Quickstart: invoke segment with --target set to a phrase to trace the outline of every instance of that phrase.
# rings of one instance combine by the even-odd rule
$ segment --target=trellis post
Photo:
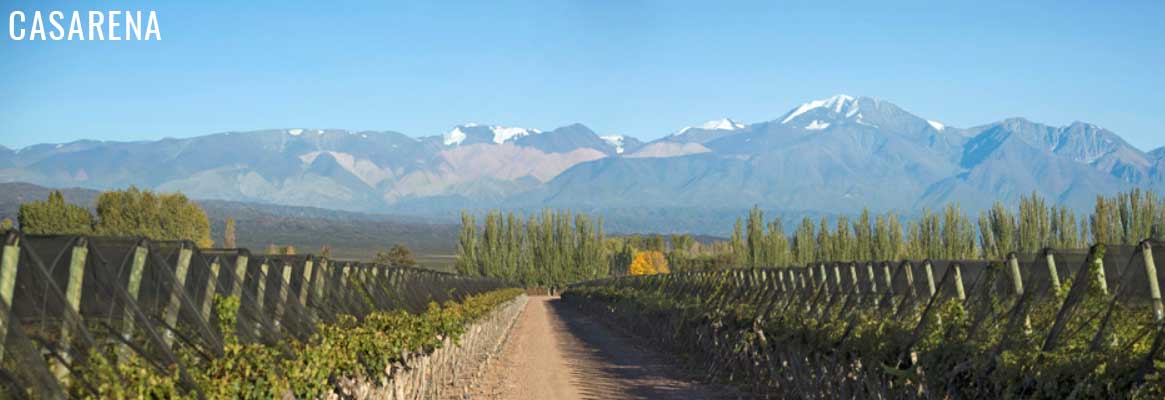
[[[1055,255],[1052,249],[1045,250],[1045,258],[1052,286],[1054,293],[1059,293],[1061,287],[1058,275],[1058,271],[1055,259]]]
[[[930,297],[934,297],[937,293],[936,288],[935,280],[934,280],[932,263],[928,260],[924,262],[924,271],[926,275],[928,288]]]
[[[961,271],[961,265],[957,263],[953,263],[952,266],[954,268],[955,276],[956,292],[958,297],[960,301],[966,301],[966,296],[963,283]]]
[[[1103,257],[1098,256],[1092,261],[1097,270],[1096,276],[1098,280],[1098,284],[1100,289],[1103,294],[1107,296],[1109,293],[1108,289],[1107,284],[1104,262]]]
[[[240,297],[245,283],[247,267],[249,260],[249,256],[242,254],[236,256],[234,286],[232,292],[232,296],[236,297]]]
[[[281,265],[281,280],[278,282],[279,286],[279,300],[276,305],[275,315],[276,321],[282,321],[285,312],[286,304],[288,300],[290,289],[289,284],[291,277],[291,267],[288,263],[284,262]]]
[[[1163,306],[1161,293],[1158,280],[1151,244],[1146,240],[1141,243],[1141,249],[1145,266],[1146,278],[1150,287],[1150,293],[1154,309],[1154,314],[1156,322],[1160,325],[1165,319],[1165,306]]]
[[[204,294],[202,309],[202,314],[209,322],[211,315],[211,309],[216,291],[220,273],[221,265],[218,257],[215,257],[210,264],[210,272]]]
[[[1012,279],[1014,291],[1018,302],[1024,294],[1024,289],[1019,264],[1018,257],[1013,253],[1008,254],[1008,264],[1010,268],[1010,274]],[[1024,322],[1025,334],[1031,334],[1031,325],[1030,316],[1025,311],[1024,316]]]
[[[851,278],[852,288],[854,294],[860,294],[861,292],[857,275],[857,270],[856,263],[849,263],[849,269]]]
[[[135,249],[131,265],[130,275],[128,283],[127,290],[131,302],[136,302],[139,296],[144,269],[150,249],[146,245],[139,244]],[[127,303],[125,310],[123,319],[122,332],[123,338],[127,343],[132,340],[136,322],[135,315],[130,311],[130,307]],[[123,354],[130,349],[127,345],[122,347]]]
[[[174,342],[175,336],[173,331],[177,329],[177,321],[181,305],[181,295],[184,290],[189,271],[189,267],[193,252],[185,243],[180,245],[177,263],[175,267],[175,273],[176,281],[174,287],[172,288],[169,302],[165,312],[165,321],[170,330],[166,332],[164,339],[167,346],[171,346]]]
[[[307,257],[304,262],[304,271],[299,295],[301,304],[306,308],[308,299],[307,297],[310,292],[311,285],[315,284],[314,280],[314,261],[311,257]]]
[[[867,263],[867,270],[868,278],[871,288],[871,294],[876,294],[878,290],[877,289],[876,275],[874,270],[873,263]]]
[[[88,250],[86,238],[82,237],[78,239],[72,250],[69,267],[69,274],[65,294],[68,309],[66,313],[71,312],[80,318],[80,304],[81,300],[84,274]],[[67,384],[70,372],[66,366],[71,360],[70,351],[72,337],[67,316],[62,327],[60,344],[61,350],[59,354],[64,362],[54,365],[54,372],[60,383]]]
[[[3,361],[6,347],[6,340],[11,316],[11,312],[16,279],[19,265],[19,255],[20,251],[19,242],[19,236],[11,232],[6,235],[2,258],[0,258],[0,299],[2,299],[5,310],[0,316],[0,361]]]

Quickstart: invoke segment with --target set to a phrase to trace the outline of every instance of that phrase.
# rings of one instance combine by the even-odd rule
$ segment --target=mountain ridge
[[[1107,129],[1083,121],[1055,127],[1016,116],[963,129],[913,114],[894,103],[874,97],[839,95],[802,104],[771,120],[745,124],[725,117],[645,142],[623,133],[599,134],[579,122],[549,130],[473,124],[457,125],[445,134],[413,138],[400,132],[297,128],[217,133],[193,138],[127,142],[82,140],[59,144],[39,144],[16,150],[0,147],[0,182],[26,181],[54,187],[117,188],[131,185],[167,191],[183,191],[196,198],[270,203],[367,212],[407,212],[447,217],[458,209],[568,207],[592,209],[702,209],[713,203],[719,209],[743,209],[757,204],[774,209],[826,214],[852,212],[862,208],[908,211],[957,201],[974,212],[996,200],[1011,202],[1032,191],[1071,207],[1086,208],[1094,196],[1135,187],[1165,190],[1165,147],[1145,153]]]

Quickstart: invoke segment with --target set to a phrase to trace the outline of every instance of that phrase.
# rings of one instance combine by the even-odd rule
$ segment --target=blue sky
[[[0,45],[0,144],[12,147],[80,139],[135,140],[193,136],[222,131],[288,127],[393,130],[416,136],[439,134],[462,122],[474,122],[547,129],[580,121],[602,134],[620,133],[650,139],[724,115],[746,123],[775,119],[802,102],[839,93],[885,98],[918,115],[961,128],[1017,115],[1060,126],[1079,119],[1108,127],[1145,151],[1165,144],[1165,119],[1159,95],[1165,90],[1165,2],[947,2],[744,2],[688,3],[668,1],[394,2],[77,2],[0,0],[6,29],[11,10],[155,9],[159,14],[162,42],[14,42],[4,30]]]

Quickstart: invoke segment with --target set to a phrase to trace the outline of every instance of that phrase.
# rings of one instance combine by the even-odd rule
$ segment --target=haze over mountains
[[[627,135],[599,134],[579,123],[550,130],[470,124],[457,126],[444,134],[418,138],[391,131],[357,131],[300,128],[215,134],[191,138],[140,142],[83,141],[36,145],[15,151],[0,147],[0,182],[24,181],[46,186],[106,189],[132,185],[164,191],[182,191],[195,198],[270,203],[358,211],[450,216],[460,209],[566,207],[603,212],[616,230],[674,230],[720,233],[729,227],[709,225],[729,220],[755,204],[782,215],[854,213],[867,206],[876,211],[896,210],[908,214],[955,200],[973,212],[999,200],[1011,202],[1034,190],[1060,203],[1084,210],[1097,194],[1109,194],[1135,187],[1165,190],[1165,148],[1144,152],[1104,128],[1079,121],[1059,128],[1016,117],[969,128],[958,128],[915,115],[885,100],[840,95],[806,103],[768,121],[746,124],[726,118],[683,129],[647,144]],[[669,226],[656,226],[660,217],[673,218]]]

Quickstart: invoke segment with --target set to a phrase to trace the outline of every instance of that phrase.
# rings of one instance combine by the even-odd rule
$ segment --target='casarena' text
[[[9,38],[16,41],[52,41],[73,40],[86,41],[161,40],[161,35],[155,11],[151,10],[145,14],[141,11],[73,11],[69,13],[58,11],[43,12],[34,10],[30,15],[18,10],[9,14]]]

